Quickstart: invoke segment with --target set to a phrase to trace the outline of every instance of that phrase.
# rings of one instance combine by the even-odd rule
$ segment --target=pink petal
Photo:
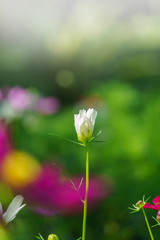
[[[153,199],[153,203],[157,206],[158,210],[160,210],[160,196],[158,196]]]
[[[83,204],[80,199],[84,199],[85,193],[85,181],[83,181],[81,186],[78,192],[74,189],[72,183],[64,176],[63,176],[61,171],[52,165],[48,164],[48,165],[43,166],[42,174],[35,182],[30,185],[28,185],[25,189],[21,189],[21,192],[25,198],[26,202],[28,202],[28,205],[31,205],[33,210],[39,213],[44,215],[67,214],[75,214],[83,210]],[[111,192],[110,184],[106,180],[99,177],[90,177],[90,186],[88,195],[88,199],[89,207],[93,207],[103,199],[108,196]],[[77,189],[81,181],[81,177],[74,177],[72,180]]]
[[[158,207],[151,204],[147,203],[143,206],[143,208],[147,208],[155,210],[160,210],[157,208]]]
[[[160,204],[160,196],[158,196],[153,199],[153,204],[156,204],[154,205]]]
[[[57,193],[58,200],[57,204],[59,209],[61,209],[63,213],[71,213],[73,214],[79,212],[83,210],[83,204],[81,200],[84,200],[85,194],[85,180],[83,181],[81,186],[79,190],[78,191],[75,189],[70,181],[66,180],[61,183],[59,187],[60,187],[59,191]],[[88,195],[88,206],[91,207],[95,206],[95,205],[107,196],[110,192],[109,186],[107,186],[106,180],[96,177],[91,177],[90,180],[90,185]],[[77,189],[81,180],[81,177],[75,177],[72,181],[76,187]]]

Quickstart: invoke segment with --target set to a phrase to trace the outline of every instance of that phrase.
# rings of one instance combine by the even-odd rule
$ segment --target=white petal
[[[82,134],[86,137],[88,137],[88,133],[90,136],[92,133],[92,128],[91,123],[87,117],[83,117],[82,119],[81,117],[80,124],[80,132],[82,136]]]
[[[87,118],[89,118],[91,122],[92,126],[92,130],[94,128],[96,116],[97,116],[97,111],[92,108],[89,108],[87,112]]]
[[[79,114],[77,115],[75,115],[75,126],[77,134],[79,134],[80,130],[80,123],[79,125],[80,119],[81,119]]]
[[[3,215],[3,219],[6,224],[13,220],[16,216],[16,214],[27,204],[23,204],[21,207],[21,205],[23,201],[23,197],[21,195],[17,195],[19,196],[16,196],[10,204],[7,210]]]
[[[88,119],[89,117],[89,120],[93,112],[93,108],[89,108],[87,111],[86,115]]]
[[[97,111],[93,109],[93,111],[91,116],[91,120],[93,127],[95,125],[95,121],[97,116]]]
[[[74,123],[76,131],[77,133],[78,131],[78,124],[77,117],[78,117],[76,113],[74,116]]]
[[[79,114],[80,118],[84,117],[86,114],[86,110],[83,109],[79,111]]]
[[[77,134],[80,134],[80,122],[83,117],[85,117],[86,113],[86,110],[82,109],[84,110],[80,110],[79,113],[80,114],[75,114],[74,117],[74,123]]]

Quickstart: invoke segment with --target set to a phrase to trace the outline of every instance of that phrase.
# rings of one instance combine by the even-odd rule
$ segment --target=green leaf
[[[160,226],[160,222],[154,217],[152,215],[152,218],[158,223],[154,225],[150,227],[153,227]]]
[[[108,141],[106,140],[97,140],[99,141],[95,140],[101,133],[101,129],[94,138],[93,136],[88,142],[88,143],[92,142],[97,143],[103,143]]]
[[[95,137],[90,138],[88,142],[89,143],[93,141],[95,139],[101,134],[101,130],[100,130]]]
[[[83,238],[81,237],[78,238],[78,239],[75,240],[81,240]]]
[[[76,141],[63,137],[56,134],[49,133],[49,135],[55,136],[60,138],[66,141],[79,145],[85,147],[85,144],[80,143]]]
[[[40,233],[38,234],[40,235],[35,237],[40,240],[44,240],[44,239]]]

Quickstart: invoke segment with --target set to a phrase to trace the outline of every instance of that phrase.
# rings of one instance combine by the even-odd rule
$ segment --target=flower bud
[[[142,206],[144,205],[142,200],[139,200],[135,205],[140,208],[140,207],[144,207]]]
[[[159,223],[160,219],[160,211],[158,211],[157,214],[157,220]]]
[[[58,236],[54,234],[50,234],[48,237],[48,240],[59,240]]]
[[[78,140],[82,142],[82,143],[86,143],[92,138],[92,134],[94,129],[95,121],[97,115],[97,111],[93,109],[89,108],[87,111],[85,110],[84,109],[79,111],[79,114],[75,114],[74,117],[74,121],[76,132],[77,132]]]

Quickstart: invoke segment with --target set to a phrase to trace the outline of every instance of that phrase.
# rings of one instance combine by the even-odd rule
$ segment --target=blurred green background
[[[102,1],[101,6],[98,1],[63,1],[29,2],[16,0],[13,7],[8,1],[0,0],[1,9],[0,18],[1,37],[0,42],[0,88],[10,86],[20,86],[26,88],[31,88],[45,96],[56,96],[62,104],[60,109],[56,114],[48,116],[34,114],[27,125],[27,115],[11,122],[13,133],[14,144],[17,149],[25,151],[38,158],[40,162],[52,159],[61,164],[70,175],[83,174],[85,170],[83,149],[77,146],[51,136],[47,133],[53,133],[76,140],[76,133],[74,127],[73,115],[83,108],[94,107],[98,112],[95,128],[95,133],[102,130],[99,140],[107,140],[103,143],[91,143],[90,172],[96,174],[108,177],[112,185],[112,194],[88,214],[87,229],[87,239],[97,240],[147,240],[149,236],[143,217],[141,213],[131,215],[128,208],[141,199],[143,195],[147,197],[151,196],[150,203],[155,196],[160,195],[159,183],[160,155],[160,66],[160,36],[159,25],[160,21],[158,3],[154,1]],[[10,239],[15,240],[33,240],[39,231],[47,240],[47,234],[56,233],[61,240],[75,240],[81,233],[82,215],[43,217],[32,212],[26,207],[9,227]],[[151,216],[156,216],[156,211],[146,210],[150,223],[155,224]],[[152,229],[156,240],[159,235],[159,227]]]

